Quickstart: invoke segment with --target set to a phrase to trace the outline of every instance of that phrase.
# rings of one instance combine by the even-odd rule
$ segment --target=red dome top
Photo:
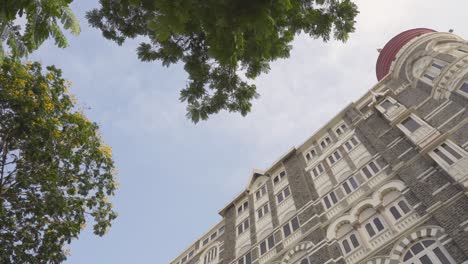
[[[390,69],[392,62],[395,58],[400,49],[406,44],[413,39],[421,35],[428,33],[435,32],[434,30],[425,28],[418,28],[405,31],[392,38],[384,47],[380,52],[379,56],[377,60],[376,69],[376,74],[379,81],[385,77],[388,73]]]

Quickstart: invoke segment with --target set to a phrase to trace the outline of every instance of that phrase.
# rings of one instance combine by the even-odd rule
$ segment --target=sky
[[[379,48],[395,35],[410,28],[426,27],[441,31],[452,29],[461,37],[468,38],[466,23],[467,1],[457,0],[436,1],[432,0],[356,0],[360,13],[357,17],[356,31],[346,43],[331,41],[327,43],[302,35],[296,37],[290,58],[271,63],[271,71],[255,80],[260,97],[254,101],[251,113],[244,117],[236,113],[221,113],[195,125],[185,118],[185,105],[178,101],[179,91],[185,86],[187,75],[180,64],[164,68],[159,62],[145,63],[138,61],[135,50],[139,40],[126,41],[121,47],[103,38],[98,30],[89,27],[84,17],[86,11],[98,6],[97,0],[74,1],[72,8],[80,21],[82,32],[78,37],[69,36],[70,47],[63,49],[56,48],[50,40],[28,58],[49,65],[55,65],[63,70],[64,77],[73,82],[72,93],[76,94],[80,104],[86,107],[86,116],[99,124],[105,142],[111,146],[119,175],[120,188],[112,200],[119,214],[108,234],[103,237],[93,236],[90,226],[68,246],[72,254],[65,263],[150,263],[161,264],[168,263],[222,219],[217,212],[245,188],[252,169],[266,169],[290,148],[301,144],[319,128],[348,104],[357,99],[376,83],[375,66]]]

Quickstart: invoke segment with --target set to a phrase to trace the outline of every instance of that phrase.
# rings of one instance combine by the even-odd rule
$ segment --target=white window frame
[[[324,150],[333,143],[331,139],[330,135],[327,134],[327,135],[321,138],[319,142],[320,142],[319,145],[322,151],[323,150]],[[322,143],[324,143],[324,146],[322,146]]]
[[[352,151],[354,149],[361,143],[354,134],[350,139],[349,139],[343,144],[345,148],[345,149],[348,153]],[[352,141],[354,140],[355,142]]]
[[[288,185],[279,192],[277,193],[275,197],[276,197],[276,201],[278,205],[285,201],[285,200],[291,196],[291,193],[289,185]],[[280,202],[278,197],[281,195],[283,197],[281,201]],[[288,189],[288,193],[286,196],[286,189]]]
[[[251,252],[248,252],[238,259],[237,264],[250,264],[252,263],[252,259]]]
[[[347,127],[346,123],[343,122],[341,123],[336,127],[335,127],[334,131],[337,136],[338,137],[342,136],[348,129],[348,125]]]
[[[293,218],[281,227],[281,231],[282,231],[283,238],[287,238],[289,236],[295,233],[296,231],[300,229],[301,225],[301,224],[298,217],[296,216]],[[289,234],[286,234],[285,229],[285,227],[289,228]],[[297,226],[298,227],[294,228],[293,221],[295,221],[297,222]]]
[[[250,229],[250,225],[249,218],[247,218],[238,225],[237,224],[236,231],[238,236],[246,232],[246,231]],[[241,227],[240,229],[238,228]]]
[[[387,206],[388,208],[387,212],[392,218],[395,222],[398,222],[403,219],[409,214],[412,212],[412,209],[408,202],[407,203],[406,199],[398,199]],[[406,206],[408,210],[406,213],[402,208],[400,203],[404,203]],[[397,218],[392,211],[392,208],[396,208],[395,209],[398,213],[400,216]]]
[[[331,208],[335,205],[340,202],[340,200],[338,196],[335,192],[335,190],[333,190],[330,192],[322,198],[322,200],[323,204],[326,209],[327,210]],[[328,206],[326,202],[328,200],[330,204],[330,206]],[[332,198],[335,197],[335,199]],[[335,200],[337,201],[334,201]]]
[[[218,245],[213,246],[213,247],[208,249],[205,254],[203,260],[203,264],[217,263],[218,261],[219,252]],[[201,263],[201,258],[200,261]]]
[[[387,228],[385,221],[384,222],[383,217],[379,217],[381,216],[377,214],[371,217],[366,221],[364,223],[362,226],[363,229],[364,227],[365,232],[369,238],[370,239],[372,239],[376,237],[381,233],[385,231]],[[376,225],[375,222],[376,219],[378,219],[382,225],[383,227],[383,229],[379,230]],[[374,232],[374,235],[369,234],[367,227],[369,224]]]
[[[448,169],[455,165],[459,161],[466,157],[467,155],[466,151],[450,140],[446,140],[438,146],[431,151],[432,156],[437,163],[443,167]],[[450,152],[450,151],[443,147],[444,144],[453,150],[456,154],[460,155],[460,158],[455,157],[455,155]],[[441,152],[441,154],[446,156],[448,159],[452,161],[450,165],[444,158],[440,157],[442,156],[436,153]]]
[[[318,177],[324,173],[325,172],[325,168],[322,163],[323,162],[320,162],[311,170],[314,177],[314,178]],[[319,166],[321,168],[321,172],[319,168]]]
[[[468,80],[465,80],[460,86],[457,90],[458,93],[465,97],[468,97]],[[462,89],[464,85],[465,86],[466,84],[467,91],[463,91]]]
[[[362,176],[366,179],[369,179],[373,177],[382,171],[382,169],[375,159],[371,161],[360,169],[360,172]],[[367,170],[370,174],[370,176],[367,176],[364,170]],[[372,164],[376,165],[375,166],[375,168],[371,165]],[[379,170],[375,171],[375,169],[376,167]]]
[[[425,256],[433,263],[443,263],[434,251],[438,248],[450,264],[456,264],[452,257],[445,248],[439,241],[434,238],[426,238],[416,241],[418,242],[414,243],[409,247],[404,252],[401,256],[401,262],[404,264],[408,264],[412,263],[417,264],[422,264],[421,258]],[[415,255],[412,250],[413,246],[417,245],[418,243],[423,249]],[[431,241],[434,242],[426,247],[423,242],[426,241]],[[411,257],[404,261],[405,256],[411,251]]]
[[[444,69],[448,64],[449,63],[440,60],[434,59],[430,64],[421,77],[422,80],[426,82],[426,83],[433,84],[434,80],[436,80]]]
[[[259,187],[255,193],[255,197],[256,201],[260,200],[266,193],[267,195],[267,186],[265,182],[264,184]]]
[[[361,247],[361,243],[360,241],[358,232],[354,229],[340,239],[339,243],[341,248],[344,255],[345,256],[350,255],[354,251],[360,247]],[[346,252],[345,245],[344,247],[344,242],[345,240],[348,244],[350,248],[350,251]],[[357,246],[355,245],[350,237],[354,235],[358,244]]]
[[[258,220],[262,218],[268,214],[269,212],[270,214],[270,209],[269,202],[267,202],[261,206],[260,207],[257,211],[257,218]]]
[[[345,194],[348,195],[355,191],[355,190],[359,188],[360,184],[356,179],[354,176],[351,176],[342,183],[342,185],[341,185]],[[349,187],[350,191],[348,192],[345,187],[345,185]],[[353,181],[354,182],[356,186],[353,185]]]
[[[249,208],[249,204],[248,200],[246,200],[242,202],[241,205],[237,207],[237,215],[241,215]]]
[[[313,147],[307,151],[304,156],[307,162],[309,162],[313,160],[317,157],[318,157],[318,153],[315,147]]]
[[[274,248],[276,244],[276,240],[275,239],[274,234],[272,234],[266,238],[259,243],[259,250],[260,256],[262,256]],[[265,252],[262,252],[262,244],[266,245],[265,246]]]
[[[286,176],[286,172],[287,171],[283,170],[273,178],[273,185],[275,186],[279,184]],[[277,181],[275,180],[278,179]]]
[[[335,150],[332,154],[327,157],[327,160],[330,166],[332,166],[342,159],[343,157],[343,156],[339,149]],[[339,157],[336,156],[337,153]]]
[[[415,133],[421,128],[425,125],[420,119],[415,116],[411,114],[403,120],[400,124],[401,129],[405,129],[404,130],[405,133],[410,135]],[[404,124],[405,121],[409,120],[410,119],[418,125],[418,127],[412,131],[406,126]]]

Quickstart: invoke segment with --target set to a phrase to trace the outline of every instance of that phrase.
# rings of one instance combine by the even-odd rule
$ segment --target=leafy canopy
[[[296,35],[303,32],[313,37],[327,41],[332,38],[342,41],[346,41],[350,32],[354,32],[355,18],[358,12],[356,5],[349,0],[126,0],[100,0],[101,7],[87,13],[88,23],[102,31],[104,37],[121,44],[128,38],[142,36],[148,39],[146,43],[141,43],[137,51],[139,58],[143,61],[160,60],[165,67],[182,61],[189,76],[187,86],[181,91],[180,100],[187,103],[187,116],[195,122],[207,119],[209,115],[225,110],[239,112],[244,116],[250,111],[253,99],[257,96],[256,87],[247,81],[254,79],[262,73],[268,72],[270,63],[276,59],[289,57],[291,48],[290,44]]]
[[[67,40],[62,31],[60,26],[77,36],[80,32],[80,27],[78,21],[68,5],[74,0],[0,0],[0,60],[5,57],[5,49],[4,44],[9,47],[11,52],[14,57],[22,57],[35,50],[48,38],[52,37],[58,47],[63,48],[67,46]],[[22,21],[25,28],[21,28]]]
[[[103,235],[117,216],[107,198],[113,195],[116,188],[114,166],[110,148],[102,143],[97,126],[76,109],[73,97],[67,93],[68,84],[61,76],[61,71],[51,66],[44,72],[39,63],[22,64],[17,61],[6,57],[0,68],[0,263],[58,263],[66,259],[65,245],[78,236],[88,220],[94,222],[94,234]]]

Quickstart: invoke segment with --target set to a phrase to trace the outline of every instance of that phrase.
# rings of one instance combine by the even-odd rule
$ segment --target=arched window
[[[204,260],[203,264],[207,264],[216,263],[218,259],[217,257],[218,255],[218,250],[217,246],[214,246],[205,253]]]
[[[378,233],[385,229],[385,228],[382,222],[378,216],[375,217],[365,225],[365,228],[369,236],[370,237],[372,238],[374,236]]]
[[[389,210],[395,220],[399,220],[402,216],[408,214],[410,211],[410,209],[407,203],[403,200],[402,200],[395,204],[396,205],[391,206]]]
[[[338,229],[336,234],[337,238],[341,238],[340,241],[341,247],[344,254],[347,254],[351,252],[360,246],[360,244],[357,237],[355,229],[348,223],[343,225]]]
[[[310,264],[309,260],[307,257],[303,259],[300,261],[300,264]]]
[[[403,254],[403,260],[404,264],[455,264],[455,262],[448,253],[443,246],[436,241],[432,239],[420,241],[412,246]]]

